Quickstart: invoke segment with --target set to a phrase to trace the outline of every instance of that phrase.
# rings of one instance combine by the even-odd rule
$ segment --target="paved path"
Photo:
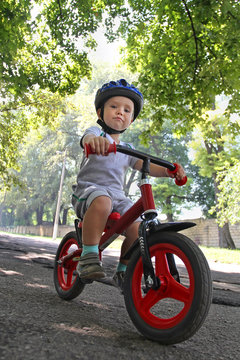
[[[86,287],[79,297],[69,302],[63,301],[57,296],[53,283],[53,261],[56,250],[57,244],[50,241],[33,239],[19,236],[8,236],[0,234],[0,360],[14,359],[19,360],[109,360],[113,359],[144,360],[235,360],[239,358],[240,349],[239,336],[240,313],[239,296],[239,268],[227,266],[218,268],[218,264],[210,264],[214,281],[214,301],[204,324],[193,337],[182,343],[169,346],[163,346],[143,338],[132,324],[126,311],[124,300],[117,289],[96,282]],[[117,255],[116,251],[109,252],[105,259],[108,270],[114,267],[117,261]]]
[[[213,294],[213,303],[240,307],[240,265],[234,264],[226,264],[212,261],[208,261],[212,276],[214,293]],[[48,246],[55,255],[58,243],[46,238],[23,236],[15,234],[8,234],[0,232],[0,239],[4,238],[13,240],[12,245],[14,248],[14,242],[16,246],[23,244],[22,242],[31,244],[33,241],[40,249],[43,244],[48,244]],[[107,248],[104,252],[105,256],[105,262],[109,265],[107,266],[113,269],[118,260],[119,252],[120,251],[116,250]],[[47,260],[49,265],[52,266],[52,261]],[[39,261],[46,261],[46,260],[43,259]]]

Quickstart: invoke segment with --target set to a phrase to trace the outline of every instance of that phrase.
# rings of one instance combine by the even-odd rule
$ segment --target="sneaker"
[[[87,255],[81,256],[76,269],[78,274],[80,278],[85,279],[97,279],[105,277],[106,275],[101,264],[99,257],[97,253],[88,253]]]
[[[123,288],[124,280],[125,272],[123,271],[118,271],[120,272],[116,272],[113,277],[113,281],[115,285],[115,286],[119,288],[122,294],[123,294]]]

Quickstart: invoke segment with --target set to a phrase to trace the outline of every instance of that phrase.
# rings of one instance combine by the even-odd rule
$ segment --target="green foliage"
[[[113,40],[119,35],[126,38],[128,46],[124,54],[130,69],[139,73],[139,81],[145,97],[145,117],[150,119],[146,134],[154,134],[159,130],[166,119],[173,119],[176,124],[175,132],[185,133],[194,126],[202,114],[202,110],[211,108],[217,94],[225,93],[231,97],[226,113],[239,112],[240,99],[239,90],[240,86],[239,77],[240,64],[238,55],[239,51],[240,7],[238,2],[234,0],[215,1],[143,0],[88,0],[84,1],[22,0],[16,1],[2,0],[0,12],[0,45],[1,51],[0,74],[1,107],[0,112],[1,141],[5,145],[0,148],[0,174],[3,178],[5,185],[16,181],[10,168],[16,167],[17,145],[32,126],[42,122],[41,117],[45,118],[45,122],[57,117],[61,111],[58,100],[56,106],[48,104],[48,98],[53,98],[52,92],[61,96],[75,93],[82,79],[91,77],[92,67],[88,58],[88,52],[96,47],[94,33],[104,21],[108,39]],[[32,99],[35,104],[30,110]]]
[[[4,91],[20,96],[37,85],[42,89],[46,89],[52,92],[58,92],[62,94],[73,94],[78,88],[83,77],[90,77],[91,71],[91,66],[88,56],[89,49],[95,49],[97,44],[93,36],[103,19],[103,13],[109,13],[112,19],[125,11],[123,7],[123,0],[89,0],[81,1],[73,0],[69,1],[65,0],[60,1],[50,0],[36,1],[24,0],[14,1],[2,0],[0,12],[1,25],[0,30],[1,59],[0,68],[0,82],[4,84]]]
[[[145,109],[152,122],[152,129],[159,129],[163,123],[165,119],[169,118],[175,121],[179,131],[185,132],[192,128],[202,114],[202,109],[211,109],[216,95],[225,94],[232,97],[227,109],[227,113],[240,112],[240,82],[239,78],[240,66],[239,55],[240,5],[238,1],[232,0],[218,1],[212,0],[208,1],[150,0],[129,0],[129,4],[133,12],[128,18],[122,18],[120,29],[127,41],[127,49],[125,53],[125,58],[131,69],[139,73],[139,81],[142,90],[147,100]]]
[[[86,76],[90,77],[91,66],[87,56],[87,49],[97,46],[88,36],[96,30],[101,19],[101,14],[105,6],[104,1],[98,4],[98,16],[96,16],[96,9],[94,9],[94,2],[90,1],[78,2],[80,1],[63,1],[59,2],[53,1],[38,1],[22,0],[15,2],[3,0],[1,4],[0,16],[2,20],[1,25],[1,48],[2,56],[0,81],[4,84],[4,90],[19,96],[30,89],[37,84],[40,88],[65,94],[75,92],[79,85],[81,79]],[[77,43],[81,39],[81,44]]]
[[[240,165],[238,160],[233,166],[229,167],[224,171],[220,172],[217,177],[217,181],[219,182],[219,188],[220,192],[218,196],[218,203],[213,210],[217,211],[217,220],[221,227],[228,222],[234,224],[240,221],[240,180],[239,182],[240,176]]]
[[[212,111],[209,111],[202,115],[202,119],[196,126],[193,134],[193,138],[189,145],[194,151],[194,163],[198,165],[201,169],[201,175],[211,177],[219,171],[224,170],[227,165],[231,164],[233,159],[239,157],[239,132],[240,126],[239,119],[234,118],[232,119],[224,116],[222,110],[216,110]]]
[[[64,100],[60,95],[41,90],[36,98],[28,96],[29,107],[22,107],[26,117],[29,121],[29,127],[25,128],[26,122],[23,122],[19,137],[28,132],[24,139],[24,143],[17,152],[17,162],[14,156],[16,171],[11,170],[10,175],[15,177],[15,186],[1,194],[0,208],[2,215],[3,224],[39,224],[43,221],[52,222],[54,217],[65,149],[67,149],[66,160],[66,168],[61,206],[61,222],[65,215],[71,211],[71,187],[76,181],[76,177],[79,169],[82,152],[79,145],[80,137],[86,128],[96,124],[96,114],[94,106],[94,98],[96,90],[104,81],[127,76],[123,69],[107,71],[106,66],[102,71],[100,66],[94,66],[95,76],[93,81],[83,81],[78,91]],[[11,146],[11,138],[7,137],[5,145]],[[35,122],[39,122],[33,130],[29,128],[34,126]],[[10,185],[9,179],[6,179],[7,184]],[[9,116],[12,122],[12,112]],[[15,115],[20,115],[18,110]],[[18,140],[16,138],[16,150]],[[5,113],[8,114],[6,107]],[[9,128],[9,132],[13,124]]]
[[[58,125],[51,129],[43,125],[31,130],[25,139],[25,144],[22,146],[19,159],[17,164],[19,169],[18,173],[14,172],[20,184],[12,188],[9,192],[5,192],[2,202],[2,213],[6,224],[41,224],[43,221],[52,222],[54,217],[63,163],[65,149],[67,152],[67,157],[63,196],[62,199],[62,211],[70,208],[71,185],[74,183],[81,156],[79,144],[79,139],[82,129],[80,128],[81,114],[74,103],[74,99],[69,99],[68,103],[62,105],[64,112],[59,120]]]
[[[57,122],[58,115],[64,112],[63,98],[60,95],[51,93],[45,90],[37,90],[32,93],[27,93],[21,98],[16,99],[10,96],[8,97],[8,101],[3,103],[0,107],[0,177],[1,175],[0,189],[3,187],[9,188],[12,184],[16,184],[18,181],[13,169],[18,170],[17,160],[19,153],[19,146],[30,129],[31,128],[36,128],[41,124],[46,125],[46,124],[50,125]]]
[[[184,137],[177,137],[173,135],[174,127],[170,121],[164,124],[162,130],[154,135],[149,135],[144,137],[144,141],[140,142],[141,134],[145,133],[149,125],[148,120],[141,120],[137,119],[131,126],[128,131],[125,132],[123,136],[124,141],[132,143],[137,149],[151,154],[172,162],[177,162],[182,164],[188,176],[188,183],[182,187],[177,187],[172,179],[166,179],[162,178],[156,179],[152,178],[153,190],[156,204],[161,213],[166,215],[169,221],[173,221],[180,214],[182,209],[189,209],[193,206],[201,206],[204,214],[209,216],[208,211],[214,204],[214,188],[211,179],[200,176],[198,172],[199,168],[191,163],[187,144],[190,138],[189,135]]]
[[[240,139],[239,134],[239,127],[240,123],[238,117],[229,118],[223,115],[221,111],[215,110],[206,113],[196,127],[192,141],[189,144],[194,151],[194,158],[193,162],[200,167],[200,172],[203,176],[212,177],[215,189],[215,203],[210,212],[216,214],[218,222],[221,226],[229,222],[234,223],[239,220],[239,169],[238,164],[240,156],[239,143]]]
[[[109,11],[114,18],[116,10],[120,11],[122,1],[101,0],[92,1],[56,1],[50,0],[38,1],[22,0],[16,1],[2,0],[0,10],[0,47],[1,51],[0,72],[0,175],[2,179],[1,185],[8,187],[18,182],[12,169],[17,169],[18,146],[30,129],[41,124],[52,124],[62,112],[63,95],[75,93],[83,78],[90,78],[92,69],[88,56],[88,52],[96,47],[96,43],[92,35],[101,23],[104,11]]]

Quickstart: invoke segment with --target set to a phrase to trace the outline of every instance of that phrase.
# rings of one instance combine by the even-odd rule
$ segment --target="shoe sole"
[[[98,279],[103,278],[107,275],[105,273],[101,272],[96,272],[92,273],[83,275],[79,274],[79,277],[82,279]]]

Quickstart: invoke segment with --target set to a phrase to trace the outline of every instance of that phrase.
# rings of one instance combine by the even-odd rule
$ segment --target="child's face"
[[[126,97],[120,96],[115,96],[106,101],[104,105],[104,122],[113,129],[121,131],[129,127],[133,119],[134,113],[134,105],[133,101]],[[100,108],[97,113],[99,117],[100,115]]]

